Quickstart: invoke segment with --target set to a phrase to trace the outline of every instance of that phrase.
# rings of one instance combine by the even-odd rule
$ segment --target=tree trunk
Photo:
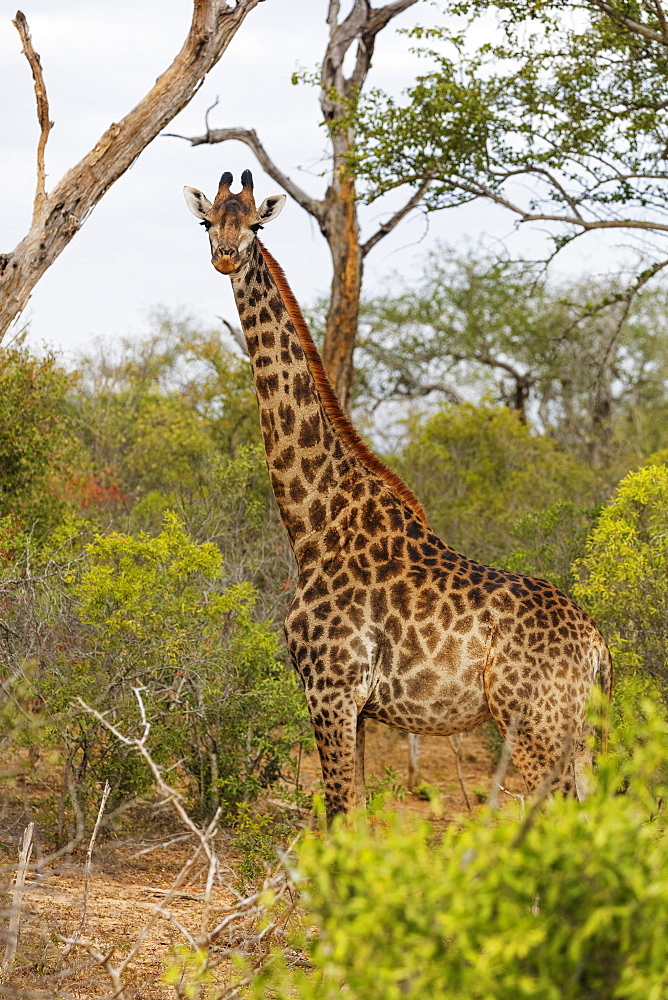
[[[351,178],[345,177],[338,190],[336,203],[332,208],[333,224],[329,232],[329,244],[332,255],[333,271],[330,300],[323,351],[323,362],[343,408],[347,413],[350,409],[350,396],[354,370],[353,365],[353,354],[357,332],[363,270],[363,261],[359,238],[359,229],[354,184]]]
[[[322,65],[320,84],[320,106],[331,143],[331,178],[323,199],[313,199],[277,167],[263,146],[254,130],[239,128],[209,129],[207,120],[205,135],[187,138],[192,145],[213,144],[233,139],[246,143],[253,151],[264,170],[315,219],[328,244],[332,258],[333,274],[323,353],[324,365],[344,410],[349,411],[351,387],[353,379],[353,353],[356,340],[364,258],[421,200],[432,178],[428,177],[396,212],[365,243],[360,244],[355,185],[348,160],[355,141],[354,123],[348,121],[343,125],[363,88],[370,68],[377,34],[395,17],[415,4],[418,0],[393,0],[381,7],[372,8],[369,0],[354,0],[345,16],[339,21],[341,0],[329,0],[327,16],[329,39]],[[344,73],[344,59],[356,42],[355,62],[348,77]]]

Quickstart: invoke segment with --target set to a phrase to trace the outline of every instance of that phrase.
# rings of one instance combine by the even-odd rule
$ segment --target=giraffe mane
[[[258,240],[262,255],[282,298],[290,318],[294,325],[326,414],[341,438],[367,469],[380,477],[397,497],[409,506],[424,525],[428,526],[426,514],[422,505],[413,492],[399,475],[388,468],[367,446],[343,410],[330,382],[321,358],[296,299],[280,266],[262,243]]]

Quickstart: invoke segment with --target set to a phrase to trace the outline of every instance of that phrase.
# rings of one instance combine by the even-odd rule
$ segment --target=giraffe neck
[[[247,267],[231,281],[249,352],[259,408],[261,427],[273,492],[299,564],[301,551],[315,535],[327,532],[339,506],[342,515],[355,486],[363,480],[373,480],[372,492],[391,491],[426,522],[422,507],[406,485],[366,447],[338,403],[303,317],[281,270],[266,249],[256,239]]]

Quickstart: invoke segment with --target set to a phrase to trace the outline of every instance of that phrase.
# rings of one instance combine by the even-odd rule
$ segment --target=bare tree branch
[[[610,4],[602,0],[588,0],[588,3],[592,6],[606,14],[613,20],[623,25],[633,33],[664,45],[668,45],[668,36],[643,25],[617,10]]]
[[[668,38],[668,24],[664,10],[659,0],[654,0],[653,6],[661,26],[663,35]]]
[[[264,170],[277,183],[306,211],[315,217],[319,224],[323,225],[324,215],[324,206],[322,201],[312,198],[279,169],[271,158],[260,141],[255,131],[237,127],[231,127],[220,129],[208,129],[204,135],[191,137],[170,133],[162,133],[168,137],[175,137],[184,139],[194,146],[206,144],[215,144],[230,140],[240,141],[250,147]]]
[[[364,32],[364,36],[370,33],[375,36],[388,24],[390,20],[406,10],[416,2],[416,0],[394,0],[394,2],[388,3],[384,7],[372,10],[367,27]]]
[[[484,197],[508,209],[519,217],[520,222],[552,221],[579,228],[582,232],[600,229],[614,229],[619,228],[651,231],[668,232],[668,224],[634,219],[595,219],[587,220],[582,217],[535,212],[528,212],[493,189],[476,180],[463,177],[456,177],[449,180],[451,186],[471,194],[474,198]],[[508,174],[515,176],[523,171],[513,171]],[[534,173],[528,169],[525,173]]]
[[[206,75],[219,60],[249,12],[255,8],[261,0],[238,0],[233,7],[218,0],[193,0],[193,15],[190,29],[183,47],[167,70],[159,76],[153,88],[119,123],[113,123],[90,152],[64,175],[49,195],[45,194],[27,235],[11,253],[0,255],[0,339],[25,307],[35,285],[82,226],[86,218],[113,183],[121,177],[143,150],[179,111],[186,106],[202,84]]]
[[[367,240],[360,248],[363,258],[408,215],[419,203],[426,192],[433,178],[433,174],[424,181],[404,205],[404,206],[392,215],[389,220],[381,225],[374,235]]]
[[[68,943],[63,951],[63,956],[66,956],[71,950],[75,943],[81,939],[85,927],[87,912],[87,908],[90,885],[90,880],[92,865],[92,857],[93,847],[99,830],[107,799],[111,790],[109,782],[105,780],[105,783],[96,821],[90,838],[86,856],[85,872],[84,879],[84,889],[81,908],[81,914],[78,928],[72,941]]]
[[[37,149],[37,176],[33,215],[33,225],[42,217],[46,196],[45,151],[50,131],[54,123],[50,121],[48,99],[42,71],[40,58],[34,49],[30,32],[25,16],[21,11],[17,11],[16,17],[13,22],[21,38],[23,48],[23,52],[27,59],[33,75],[37,109],[37,116],[40,129],[40,136]]]

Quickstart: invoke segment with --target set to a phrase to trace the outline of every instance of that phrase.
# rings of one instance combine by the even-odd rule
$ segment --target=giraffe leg
[[[419,777],[419,762],[420,738],[418,734],[408,733],[409,758],[408,775],[408,788],[412,790],[417,786]]]
[[[357,708],[352,702],[333,709],[327,709],[319,705],[310,706],[311,718],[320,758],[325,794],[327,819],[330,823],[336,814],[342,813],[346,814],[354,810],[356,803],[355,761],[357,744]]]
[[[573,737],[571,733],[553,734],[548,737],[539,729],[532,726],[531,720],[520,723],[515,731],[512,725],[505,730],[500,722],[499,729],[511,745],[511,759],[525,780],[529,793],[544,792],[550,794],[560,790],[564,795],[571,797],[576,795],[576,786],[573,753]]]
[[[561,791],[564,795],[583,799],[586,794],[585,774],[591,758],[585,737],[586,725],[584,706],[575,702],[561,706],[559,711],[544,715],[535,707],[541,701],[535,692],[530,700],[521,701],[507,683],[496,662],[495,651],[492,645],[486,660],[483,675],[484,688],[490,712],[510,748],[512,760],[524,779],[530,794],[540,791]]]
[[[593,752],[588,740],[586,739],[579,742],[573,755],[573,773],[576,796],[580,802],[585,801],[589,796],[592,790],[593,784]]]
[[[355,791],[356,805],[357,809],[366,809],[365,768],[365,719],[361,714],[357,718],[356,740],[355,753]]]

